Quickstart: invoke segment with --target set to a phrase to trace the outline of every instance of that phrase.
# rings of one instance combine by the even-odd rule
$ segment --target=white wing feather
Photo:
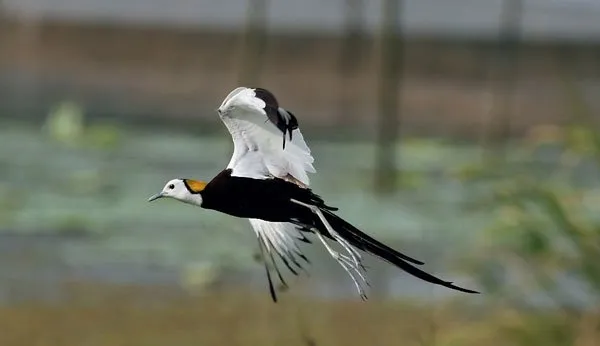
[[[257,179],[266,179],[274,177],[285,179],[294,178],[293,182],[306,188],[311,183],[307,173],[315,173],[313,165],[314,160],[300,130],[295,128],[292,133],[292,139],[286,143],[285,150],[282,145],[283,134],[268,118],[264,109],[265,105],[264,101],[256,97],[253,89],[240,87],[232,91],[225,99],[219,108],[219,115],[232,136],[234,147],[234,151],[227,168],[232,169],[232,175]],[[263,245],[269,257],[264,259],[268,277],[269,275],[268,263],[270,260],[281,280],[283,280],[274,262],[273,254],[277,255],[290,270],[301,269],[298,258],[308,261],[301,251],[297,242],[306,239],[296,226],[290,223],[280,222],[271,222],[258,219],[248,219],[259,240]],[[272,286],[270,277],[268,283]]]
[[[258,219],[249,219],[258,239],[263,261],[265,268],[271,294],[273,300],[277,302],[277,297],[270,273],[273,269],[278,277],[282,286],[288,286],[276,263],[275,254],[293,274],[298,275],[299,270],[305,270],[300,261],[309,262],[298,246],[297,241],[302,240],[309,242],[293,224],[284,222],[269,222]]]
[[[300,130],[295,128],[292,133],[292,140],[287,142],[284,150],[282,144],[283,134],[268,118],[264,109],[265,105],[264,101],[256,97],[253,89],[240,87],[234,90],[226,97],[219,109],[220,117],[232,136],[234,144],[234,152],[227,167],[233,170],[232,175],[256,178],[257,173],[251,169],[257,169],[258,165],[248,165],[246,155],[256,151],[260,155],[253,155],[252,159],[259,161],[270,174],[271,176],[286,179],[288,175],[294,178],[306,186],[310,185],[310,181],[307,173],[315,173],[313,165],[314,159],[309,148],[306,143]]]
[[[297,261],[296,255],[302,257],[303,255],[296,241],[305,238],[302,233],[293,224],[285,222],[268,222],[258,219],[249,219],[250,222],[258,238],[263,241],[266,246],[268,252],[273,251],[285,259],[293,263]]]

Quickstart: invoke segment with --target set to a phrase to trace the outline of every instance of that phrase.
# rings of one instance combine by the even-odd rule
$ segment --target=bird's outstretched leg
[[[360,278],[362,283],[367,286],[370,286],[363,273],[365,269],[361,261],[362,258],[359,253],[348,244],[346,240],[341,237],[331,226],[319,208],[315,206],[291,199],[291,201],[309,209],[316,215],[317,215],[327,230],[334,239],[349,253],[351,257],[339,253],[331,248],[323,237],[319,232],[315,232],[329,253],[344,269],[352,279],[356,287],[358,292],[363,300],[367,299],[364,289],[355,276],[354,271]]]

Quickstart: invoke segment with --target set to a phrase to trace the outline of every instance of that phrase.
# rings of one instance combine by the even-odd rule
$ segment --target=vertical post
[[[5,33],[4,31],[7,30],[7,25],[5,16],[4,11],[4,0],[0,0],[0,40],[2,40]],[[5,105],[1,107],[0,108],[0,121],[4,115],[4,114],[8,113],[5,108],[7,106]],[[3,55],[7,54],[6,47],[2,47],[2,42],[0,42],[0,55]],[[4,90],[0,90],[0,95],[4,95]]]
[[[380,195],[393,193],[397,186],[398,174],[395,160],[396,154],[396,146],[399,135],[400,118],[397,100],[403,59],[403,42],[399,23],[401,7],[401,0],[383,0],[382,17],[379,73],[378,120],[376,146],[375,192]]]
[[[519,50],[521,31],[523,4],[523,0],[505,0],[501,14],[501,28],[500,28],[498,45],[494,62],[491,67],[494,104],[492,112],[492,117],[486,130],[486,135],[484,141],[485,145],[490,152],[491,157],[500,158],[504,157],[504,147],[503,143],[510,137],[512,110],[513,110],[514,91],[518,77],[518,70]]]
[[[240,57],[238,83],[245,86],[256,86],[260,79],[263,55],[266,49],[267,14],[268,0],[248,0],[246,27],[244,33]]]
[[[33,116],[32,111],[39,109],[39,76],[38,67],[41,55],[39,51],[41,39],[41,26],[42,18],[37,14],[31,15],[22,15],[15,18],[15,25],[17,40],[17,46],[12,54],[15,54],[16,59],[22,67],[23,72],[13,85],[15,87],[17,98],[12,106],[18,107],[21,112],[28,116]]]
[[[356,77],[359,67],[363,60],[364,55],[364,20],[365,0],[345,0],[344,13],[344,37],[341,45],[339,61],[340,85],[339,89],[340,93],[339,101],[340,101],[339,115],[340,119],[344,119],[353,118],[357,113],[355,108],[354,101],[349,89],[350,89],[354,78]]]

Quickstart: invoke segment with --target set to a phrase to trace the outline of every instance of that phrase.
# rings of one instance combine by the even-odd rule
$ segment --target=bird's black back
[[[202,207],[219,211],[233,216],[247,218],[255,218],[275,222],[285,222],[295,219],[305,217],[312,219],[312,213],[306,208],[292,202],[292,199],[328,210],[338,210],[326,205],[321,197],[313,193],[310,189],[304,188],[285,180],[276,178],[264,179],[257,179],[232,176],[232,169],[226,169],[220,173],[208,183],[202,193],[203,202]]]

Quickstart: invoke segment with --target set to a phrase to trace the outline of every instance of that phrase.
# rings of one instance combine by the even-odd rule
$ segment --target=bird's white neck
[[[181,198],[176,198],[181,202],[201,207],[203,202],[202,196],[199,194],[189,194]]]

